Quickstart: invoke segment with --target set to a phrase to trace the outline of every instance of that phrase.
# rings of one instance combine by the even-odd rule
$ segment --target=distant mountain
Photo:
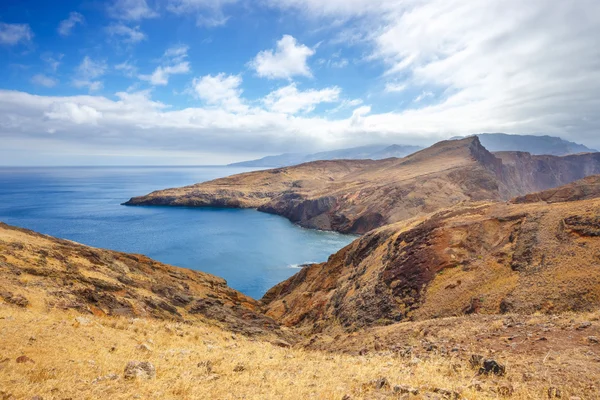
[[[486,133],[482,134],[478,134],[481,144],[487,149],[492,152],[507,151],[521,151],[530,153],[533,155],[551,155],[560,156],[572,154],[592,152],[597,152],[597,150],[591,149],[583,145],[568,141],[559,137],[527,135],[518,135],[499,133]],[[459,136],[451,139],[461,139],[465,137]]]
[[[423,149],[423,147],[406,145],[371,145],[366,146],[328,151],[310,154],[294,153],[287,153],[279,155],[265,157],[257,160],[253,160],[229,164],[229,166],[252,167],[279,167],[290,166],[300,164],[307,162],[322,160],[357,159],[370,159],[377,160],[394,157],[401,158]]]

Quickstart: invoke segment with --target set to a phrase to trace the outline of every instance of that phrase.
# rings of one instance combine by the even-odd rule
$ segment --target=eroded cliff
[[[495,314],[509,313],[530,314],[537,312],[552,313],[571,311],[590,311],[600,306],[600,225],[598,217],[600,198],[583,201],[551,204],[539,203],[527,204],[479,203],[455,206],[430,215],[391,225],[371,232],[330,257],[327,262],[306,267],[293,277],[271,289],[264,297],[268,315],[287,325],[301,327],[312,333],[337,328],[350,331],[369,326],[390,324],[399,321],[455,316],[474,313]]]

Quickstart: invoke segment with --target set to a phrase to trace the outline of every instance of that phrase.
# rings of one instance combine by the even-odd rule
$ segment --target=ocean
[[[251,170],[247,168],[219,167],[78,167],[14,168],[0,167],[0,221],[91,246],[146,255],[164,263],[206,272],[225,278],[230,286],[254,298],[259,298],[271,287],[299,271],[298,266],[304,263],[325,261],[330,255],[354,240],[355,236],[304,229],[293,224],[284,218],[250,210],[202,208],[130,207],[120,205],[131,197],[148,193],[155,190],[192,184]]]

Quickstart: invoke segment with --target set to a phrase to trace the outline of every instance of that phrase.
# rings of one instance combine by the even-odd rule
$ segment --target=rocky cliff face
[[[338,327],[351,331],[368,326],[389,324],[399,321],[455,316],[473,313],[495,314],[513,312],[523,314],[591,310],[600,306],[600,275],[596,273],[600,266],[600,225],[598,221],[599,198],[573,203],[512,205],[501,203],[482,203],[453,207],[428,216],[388,226],[371,232],[330,257],[326,263],[311,265],[269,291],[264,298],[268,315],[287,325],[299,326],[312,333]]]
[[[516,204],[542,202],[552,203],[574,201],[591,199],[600,197],[600,175],[593,175],[560,187],[515,198],[511,201]]]
[[[536,156],[517,152],[492,154],[483,147],[476,136],[466,139],[442,142],[402,159],[320,161],[297,166],[243,174],[182,188],[154,192],[146,196],[132,198],[126,205],[159,205],[257,208],[261,211],[281,215],[304,227],[351,233],[364,233],[387,224],[406,220],[466,201],[495,200],[507,200],[513,197],[562,185],[592,174],[600,174],[600,154],[585,154],[562,157],[550,156]]]
[[[39,234],[0,223],[0,296],[7,302],[26,307],[33,303],[42,308],[73,309],[86,314],[114,316],[143,317],[180,321],[200,320],[209,321],[233,331],[248,335],[271,336],[284,336],[276,322],[260,313],[260,303],[228,287],[225,280],[205,273],[169,266],[140,255],[135,255],[93,248]]]

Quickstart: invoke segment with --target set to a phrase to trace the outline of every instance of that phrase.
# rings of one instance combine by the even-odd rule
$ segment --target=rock
[[[547,391],[547,395],[549,399],[560,398],[562,398],[562,393],[560,389],[556,387],[549,387]]]
[[[150,362],[130,361],[126,366],[124,372],[124,379],[134,379],[138,378],[145,379],[151,379],[155,378],[156,374],[155,367]]]
[[[598,337],[594,336],[588,336],[587,339],[588,342],[592,344],[596,344],[600,343],[600,339]]]
[[[143,352],[148,352],[148,353],[153,351],[151,347],[148,344],[144,343],[143,343],[136,346],[136,350]]]
[[[496,361],[492,359],[487,359],[483,361],[483,365],[479,370],[479,374],[483,374],[487,375],[491,374],[499,376],[503,376],[505,373],[505,366],[504,366],[500,364]]]
[[[24,355],[21,356],[16,359],[17,364],[18,363],[35,363],[32,359]]]
[[[588,328],[592,326],[592,323],[589,321],[585,321],[581,323],[580,323],[576,329],[579,330],[587,329]]]
[[[417,388],[412,387],[404,385],[395,385],[393,388],[393,392],[396,393],[403,394],[407,394],[418,395],[419,393],[419,389]]]

